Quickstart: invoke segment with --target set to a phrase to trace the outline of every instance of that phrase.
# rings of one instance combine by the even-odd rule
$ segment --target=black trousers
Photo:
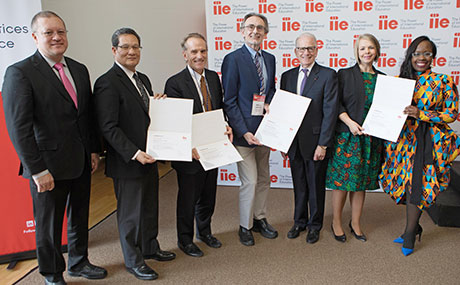
[[[290,158],[292,176],[293,180],[295,200],[294,221],[296,225],[316,230],[321,230],[323,224],[325,200],[325,184],[328,159],[325,159],[321,161],[307,160],[302,157],[299,150],[297,150],[294,158]]]
[[[84,170],[79,178],[67,180],[55,180],[55,188],[51,191],[38,193],[36,183],[30,178],[30,187],[33,203],[33,211],[36,224],[35,230],[36,240],[36,249],[39,268],[39,272],[47,278],[60,277],[65,270],[65,262],[61,251],[62,243],[62,230],[65,211],[67,205],[67,214],[68,264],[68,268],[72,269],[83,261],[87,261],[88,251],[88,223],[91,177],[89,161],[86,161]]]
[[[150,255],[159,250],[159,245],[157,240],[158,232],[158,188],[159,180],[157,164],[156,161],[149,173],[139,178],[113,178],[114,184],[114,189],[117,200],[117,218],[120,241],[124,257],[126,268],[138,267],[144,263],[143,255]]]
[[[196,221],[197,234],[202,236],[211,234],[211,219],[214,212],[216,196],[217,173],[217,169],[207,171],[201,170],[196,173],[192,174],[177,170],[178,190],[177,206],[176,211],[178,241],[185,246],[193,241],[194,227],[194,218]]]

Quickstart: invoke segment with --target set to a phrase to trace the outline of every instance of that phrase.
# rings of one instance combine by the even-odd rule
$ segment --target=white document
[[[192,134],[192,147],[196,148],[200,156],[199,160],[205,171],[209,170],[235,162],[241,161],[243,159],[225,134],[226,130],[226,125],[223,114],[222,109],[212,111],[200,113],[193,115]]]
[[[255,136],[262,144],[286,153],[288,151],[305,115],[311,101],[312,99],[282,90],[277,90],[269,106],[269,113],[265,115],[259,127],[256,132]]]
[[[193,100],[189,99],[166,98],[164,99],[150,99],[150,103],[149,114],[151,122],[148,130],[147,143],[147,148],[146,152],[157,160],[184,161],[192,161],[191,149],[192,131],[192,122]]]
[[[363,124],[364,133],[373,136],[384,139],[389,141],[396,142],[408,115],[403,114],[405,107],[411,105],[415,84],[415,80],[382,75],[378,74],[374,94],[373,101],[369,111]]]

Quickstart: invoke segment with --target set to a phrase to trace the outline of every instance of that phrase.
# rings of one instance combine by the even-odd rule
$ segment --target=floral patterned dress
[[[350,191],[360,191],[371,190],[379,188],[378,177],[381,167],[383,146],[382,140],[374,137],[362,135],[360,136],[354,136],[350,131],[336,133],[334,141],[333,154],[329,161],[326,182],[326,188],[337,190]],[[372,103],[377,75],[370,73],[362,73],[364,84],[365,96],[365,100],[363,116],[366,117]]]
[[[379,179],[385,192],[389,194],[398,204],[406,202],[406,190],[410,194],[414,193],[412,187],[415,182],[411,181],[414,175],[415,159],[419,143],[416,136],[416,130],[422,123],[426,123],[428,137],[432,150],[432,157],[429,162],[420,166],[421,172],[421,196],[417,205],[419,209],[423,210],[431,206],[435,201],[437,195],[448,187],[452,162],[460,152],[460,140],[447,123],[454,122],[458,114],[458,92],[451,77],[428,70],[419,75],[415,88],[412,104],[420,109],[419,119],[407,119],[396,143],[385,142],[385,159]]]

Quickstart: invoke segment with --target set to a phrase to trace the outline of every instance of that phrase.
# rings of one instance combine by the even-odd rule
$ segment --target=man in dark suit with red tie
[[[148,127],[150,123],[149,112],[149,96],[153,96],[152,86],[147,76],[137,71],[136,67],[140,60],[141,41],[139,35],[133,30],[129,28],[122,28],[115,31],[112,37],[112,51],[115,61],[114,66],[96,80],[94,90],[95,102],[98,120],[107,147],[106,174],[114,180],[114,189],[117,200],[117,220],[121,245],[127,270],[137,278],[143,280],[152,280],[158,278],[158,274],[145,263],[145,259],[155,259],[161,261],[171,260],[175,258],[174,253],[161,250],[157,240],[158,230],[158,172],[157,163],[154,158],[145,152]]]
[[[45,284],[66,284],[62,275],[65,270],[65,263],[61,250],[62,225],[66,206],[68,218],[67,232],[68,242],[68,273],[72,276],[80,276],[91,279],[101,279],[107,275],[107,270],[91,264],[88,260],[88,221],[91,174],[98,168],[100,148],[94,127],[91,99],[92,95],[88,71],[84,65],[64,56],[68,45],[66,27],[63,20],[52,11],[41,11],[34,16],[31,23],[32,35],[38,49],[35,54],[9,67],[6,72],[2,92],[6,123],[11,140],[21,162],[20,174],[29,179],[34,211],[38,263],[40,272],[45,278]]]
[[[286,236],[291,239],[299,236],[300,232],[308,228],[307,243],[315,243],[319,240],[320,232],[323,224],[325,197],[325,184],[328,155],[327,148],[332,145],[332,141],[335,129],[335,123],[337,119],[338,101],[336,72],[330,68],[322,66],[315,62],[318,52],[316,37],[309,33],[303,33],[296,40],[295,53],[300,62],[301,66],[290,69],[282,74],[280,88],[287,91],[307,97],[312,100],[299,129],[288,152],[294,188],[295,199],[294,224]]]
[[[177,203],[177,223],[178,247],[188,255],[196,257],[200,257],[204,254],[193,241],[194,225],[194,217],[196,220],[197,238],[212,248],[219,248],[223,244],[211,233],[211,220],[215,205],[217,176],[218,172],[217,168],[205,171],[198,160],[199,156],[195,149],[192,152],[193,162],[172,162],[172,167],[176,170],[179,189]],[[193,114],[222,108],[222,89],[219,78],[216,72],[206,69],[207,61],[207,44],[205,39],[200,33],[190,33],[181,43],[184,58],[187,64],[185,69],[168,79],[165,86],[165,93],[169,97],[194,99]],[[227,131],[231,139],[231,130],[228,126]]]

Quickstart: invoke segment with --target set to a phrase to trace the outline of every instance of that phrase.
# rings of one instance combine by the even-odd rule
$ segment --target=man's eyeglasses
[[[433,53],[431,52],[426,52],[422,53],[418,52],[414,52],[413,54],[412,52],[412,56],[416,58],[423,56],[423,57],[428,58],[432,57],[433,55]]]
[[[254,31],[252,30],[257,29],[259,31],[264,31],[266,30],[265,26],[261,25],[257,25],[257,26],[252,24],[248,24],[250,25],[246,25],[242,27],[249,30],[250,31]]]
[[[142,47],[137,45],[129,46],[131,45],[124,45],[120,46],[116,46],[119,48],[123,51],[130,51],[128,50],[133,49],[134,51],[138,51],[143,48]]]
[[[307,50],[309,53],[313,53],[316,49],[318,47],[312,46],[308,46],[310,47],[296,47],[296,51],[297,50],[302,53],[306,52]]]

